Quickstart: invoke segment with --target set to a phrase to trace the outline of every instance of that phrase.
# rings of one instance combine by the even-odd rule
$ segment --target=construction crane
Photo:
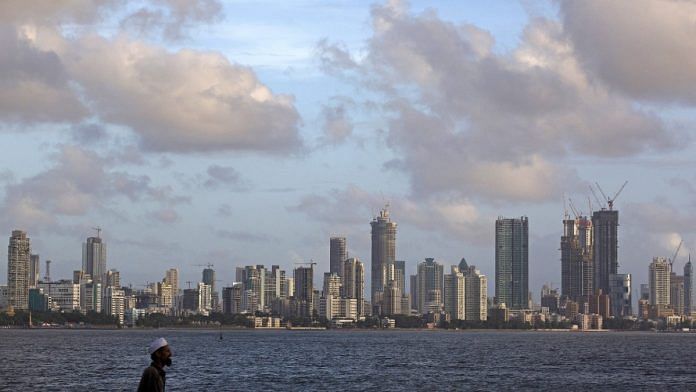
[[[598,183],[596,181],[595,183],[597,187],[600,191],[602,195],[606,200],[610,211],[613,210],[613,204],[625,187],[629,181],[625,181],[621,187],[619,189],[614,195],[613,197],[607,197]]]
[[[578,219],[581,215],[582,217],[582,212],[577,209],[574,205],[571,198],[568,198],[569,205],[574,214],[576,219]]]
[[[604,208],[604,204],[605,205],[602,201],[601,202],[597,195],[592,185],[589,185],[591,192],[600,208]]]
[[[103,229],[99,226],[91,228],[97,232],[97,238],[100,238],[100,234],[102,230]]]
[[[669,259],[670,265],[670,270],[672,270],[672,266],[677,257],[681,247],[683,243],[683,240],[680,240],[680,242],[674,254],[670,260]]]
[[[193,266],[207,267],[208,269],[212,269],[213,266],[214,268],[214,264],[210,263],[206,263],[208,264],[196,264]]]
[[[188,287],[188,289],[191,289],[191,283],[193,282],[189,281],[184,282],[187,283]]]

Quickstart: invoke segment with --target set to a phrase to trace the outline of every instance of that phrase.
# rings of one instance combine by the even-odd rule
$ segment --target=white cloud
[[[696,2],[675,0],[652,0],[566,1],[559,1],[564,31],[572,42],[582,63],[606,84],[635,98],[662,101],[680,101],[692,106],[696,103],[696,23]]]

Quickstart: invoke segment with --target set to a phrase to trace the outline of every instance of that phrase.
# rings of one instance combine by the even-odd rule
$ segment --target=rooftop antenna
[[[47,260],[45,261],[46,265],[46,273],[44,279],[47,283],[50,283],[51,280],[50,275],[50,268],[51,260]]]

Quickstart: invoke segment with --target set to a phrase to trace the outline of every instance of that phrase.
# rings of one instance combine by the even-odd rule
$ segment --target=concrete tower
[[[330,273],[337,274],[340,276],[342,275],[342,271],[341,264],[348,258],[347,254],[346,237],[330,237]]]
[[[373,308],[379,311],[383,297],[383,293],[387,283],[387,266],[394,263],[396,259],[396,238],[397,224],[389,218],[388,204],[381,210],[379,215],[372,220],[371,225],[371,301]]]
[[[617,210],[609,210],[603,209],[594,212],[592,217],[593,237],[594,282],[594,291],[601,289],[603,293],[608,293],[610,285],[609,280],[611,274],[617,274],[618,270],[618,235],[619,215]]]
[[[107,272],[106,263],[106,245],[99,236],[97,237],[89,237],[83,245],[82,262],[82,270],[91,276],[93,282],[104,283],[104,276]]]
[[[30,255],[31,251],[30,244],[30,239],[24,231],[18,230],[14,230],[9,240],[8,253],[8,271],[7,275],[8,283],[8,304],[18,310],[24,310],[28,309],[28,303],[30,272]]]
[[[495,296],[499,304],[505,303],[508,309],[525,309],[529,306],[528,273],[528,218],[524,217],[511,219],[500,217],[496,220],[495,227],[496,231],[495,266]]]

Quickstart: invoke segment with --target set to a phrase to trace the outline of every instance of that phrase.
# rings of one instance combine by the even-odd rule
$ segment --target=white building
[[[479,270],[475,269],[475,266],[470,266],[467,271],[464,271],[465,289],[465,296],[466,300],[465,309],[465,320],[479,321],[483,321],[487,320],[487,277],[481,274]]]
[[[650,305],[670,305],[670,282],[671,267],[668,260],[663,257],[654,257],[652,262],[649,267],[649,275]]]
[[[56,282],[39,282],[37,287],[43,289],[44,293],[48,294],[51,298],[53,307],[65,311],[80,310],[81,299],[80,298],[80,283],[75,283],[71,280],[61,280]]]
[[[465,279],[463,274],[459,270],[458,266],[451,266],[451,274],[444,275],[444,304],[445,312],[447,312],[452,320],[465,320]]]
[[[124,303],[124,292],[122,289],[113,287],[107,287],[105,290],[104,300],[103,302],[104,312],[108,315],[114,316],[118,318],[119,324],[123,325],[125,312]]]

